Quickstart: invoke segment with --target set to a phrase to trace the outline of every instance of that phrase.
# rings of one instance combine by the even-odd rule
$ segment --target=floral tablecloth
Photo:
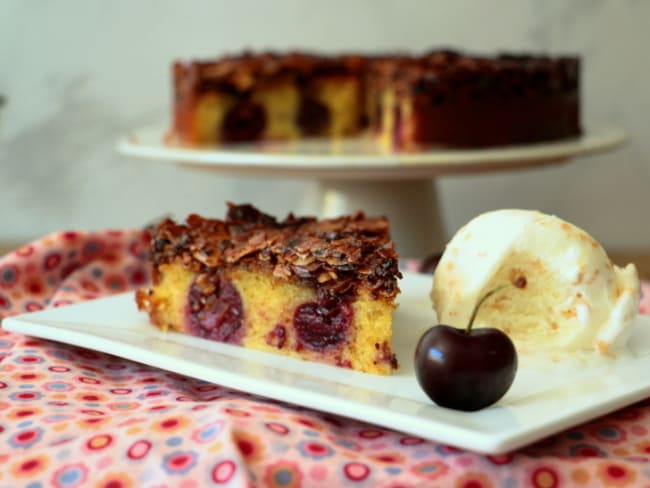
[[[546,439],[515,453],[497,456],[480,455],[353,420],[333,416],[241,392],[86,349],[0,331],[0,487],[183,487],[225,486],[316,487],[351,486],[368,487],[457,486],[467,487],[650,486],[650,399]],[[140,287],[148,282],[148,271],[143,254],[144,234],[137,231],[59,232],[0,258],[0,317],[78,302]],[[650,284],[644,283],[641,313],[650,313]]]

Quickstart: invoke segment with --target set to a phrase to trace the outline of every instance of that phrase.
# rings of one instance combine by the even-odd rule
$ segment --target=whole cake
[[[459,147],[485,147],[540,142],[576,137],[581,134],[580,113],[579,58],[520,55],[477,56],[445,50],[436,50],[420,56],[392,55],[361,56],[351,55],[330,56],[301,53],[251,53],[201,61],[176,61],[173,66],[174,104],[170,142],[189,146],[257,141],[290,140],[311,137],[336,139],[368,132],[379,141],[395,149],[414,150],[436,146]]]
[[[150,258],[153,266],[152,288],[139,290],[136,295],[138,307],[149,314],[151,322],[163,330],[172,330],[214,340],[377,374],[388,374],[398,366],[392,347],[392,314],[398,292],[398,258],[389,234],[389,224],[384,217],[368,218],[363,213],[327,220],[289,215],[285,220],[279,221],[249,205],[229,205],[226,220],[209,219],[191,214],[183,224],[165,220],[151,230]]]

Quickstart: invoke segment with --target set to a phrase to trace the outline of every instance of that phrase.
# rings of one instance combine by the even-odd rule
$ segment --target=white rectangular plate
[[[650,316],[638,316],[631,342],[634,346],[629,355],[612,360],[595,360],[591,354],[577,358],[545,357],[543,361],[519,357],[520,364],[514,384],[506,396],[493,406],[477,412],[460,412],[437,407],[423,393],[415,379],[412,358],[418,337],[436,321],[428,297],[431,284],[430,276],[406,273],[400,285],[402,291],[394,318],[394,346],[401,368],[391,376],[369,375],[331,366],[302,361],[170,332],[162,332],[149,324],[147,315],[138,311],[131,293],[5,319],[2,326],[7,330],[89,348],[236,389],[368,422],[428,439],[483,453],[494,454],[507,452],[642,399],[650,393]]]

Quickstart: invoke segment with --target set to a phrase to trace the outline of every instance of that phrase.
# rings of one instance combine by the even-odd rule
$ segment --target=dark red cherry
[[[322,298],[317,302],[309,302],[301,305],[295,310],[293,320],[294,325],[300,345],[306,346],[310,349],[318,351],[333,347],[344,341],[353,316],[353,310],[347,302],[337,297]]]
[[[417,344],[415,355],[415,368],[418,382],[430,399],[440,406],[459,410],[470,411],[478,410],[493,404],[505,395],[514,380],[518,363],[515,347],[509,337],[500,330],[492,328],[481,328],[468,331],[445,325],[436,325],[425,332]]]
[[[482,303],[494,294],[508,287],[525,288],[527,284],[525,276],[514,276],[511,282],[486,293],[475,306],[466,329],[461,329],[442,324],[434,326],[427,330],[419,340],[414,355],[414,362],[417,379],[421,387],[433,402],[443,407],[466,411],[475,411],[491,405],[504,396],[513,383],[518,365],[518,357],[514,344],[508,335],[496,328],[472,328],[473,322]]]
[[[301,103],[297,119],[298,125],[302,130],[305,135],[311,136],[322,135],[326,130],[330,123],[330,113],[328,108],[320,102],[310,97],[304,97]]]
[[[188,296],[189,312],[189,319],[191,326],[200,337],[223,342],[237,343],[241,341],[243,333],[242,323],[243,319],[243,308],[240,294],[230,281],[222,278],[213,278],[213,289],[206,293],[197,283],[191,285]]]
[[[242,100],[234,105],[226,114],[221,129],[221,136],[224,141],[229,142],[242,142],[258,140],[266,126],[266,122],[267,118],[265,110],[260,104],[249,100]]]
[[[287,338],[287,334],[286,327],[281,324],[277,324],[274,329],[267,333],[265,337],[266,343],[273,347],[280,349],[284,348]]]

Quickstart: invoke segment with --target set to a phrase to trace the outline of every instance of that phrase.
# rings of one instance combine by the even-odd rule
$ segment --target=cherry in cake
[[[392,350],[392,314],[398,292],[398,258],[389,234],[389,224],[384,217],[368,218],[363,213],[326,220],[289,215],[285,220],[279,221],[249,205],[230,205],[225,220],[209,219],[191,214],[183,224],[165,220],[152,229],[150,256],[153,267],[153,287],[137,291],[136,298],[139,308],[148,313],[152,323],[163,330],[172,330],[208,339],[377,374],[388,374],[398,366]]]
[[[265,109],[261,104],[253,102],[249,100],[242,100],[238,102],[226,112],[221,129],[220,139],[226,142],[241,142],[260,139],[267,123],[267,117]]]

